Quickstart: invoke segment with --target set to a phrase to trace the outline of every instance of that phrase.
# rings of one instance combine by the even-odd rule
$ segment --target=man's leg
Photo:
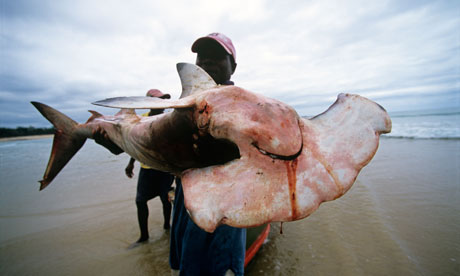
[[[148,225],[148,219],[149,213],[148,206],[146,201],[136,201],[137,210],[139,227],[140,229],[140,237],[137,243],[143,242],[148,240],[149,238]]]
[[[161,198],[163,208],[164,224],[164,229],[170,229],[170,221],[172,205],[169,201],[168,199],[168,195],[169,194],[165,193],[161,195],[160,196],[160,200]]]

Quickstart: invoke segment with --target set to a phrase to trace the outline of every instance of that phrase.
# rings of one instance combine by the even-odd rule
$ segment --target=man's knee
[[[145,208],[149,205],[147,205],[147,201],[141,200],[136,200],[135,202],[137,207],[140,208]]]

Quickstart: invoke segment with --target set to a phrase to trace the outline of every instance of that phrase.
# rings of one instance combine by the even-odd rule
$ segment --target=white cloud
[[[190,51],[190,46],[196,38],[215,31],[223,32],[232,38],[237,50],[238,69],[234,77],[237,84],[250,90],[276,98],[294,106],[302,116],[327,106],[341,92],[358,93],[385,100],[386,109],[403,108],[400,104],[393,104],[390,98],[440,95],[438,103],[445,103],[454,92],[459,93],[460,62],[459,19],[460,4],[452,2],[346,1],[226,1],[138,1],[134,3],[123,1],[97,2],[91,1],[18,1],[3,4],[1,15],[1,27],[0,107],[7,109],[0,125],[28,125],[43,121],[27,102],[31,100],[40,100],[70,111],[79,118],[87,118],[86,109],[91,108],[90,102],[107,97],[125,95],[140,95],[150,88],[158,88],[178,97],[181,89],[175,66],[176,62],[194,62],[195,57]],[[15,121],[14,112],[29,114],[30,121]]]

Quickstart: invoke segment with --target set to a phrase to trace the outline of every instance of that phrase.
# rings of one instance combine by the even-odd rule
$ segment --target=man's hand
[[[133,175],[134,164],[130,162],[125,169],[125,174],[128,176],[126,177],[132,178],[134,174]]]
[[[108,135],[105,130],[100,127],[97,127],[96,129],[92,131],[92,134],[95,141],[106,148],[111,152],[116,155],[117,155],[123,152],[123,150],[116,145],[116,144],[112,142],[108,136]]]

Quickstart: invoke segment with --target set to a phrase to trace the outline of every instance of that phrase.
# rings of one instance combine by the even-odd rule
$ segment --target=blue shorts
[[[167,195],[170,189],[174,179],[174,176],[168,173],[159,171],[152,169],[147,169],[141,168],[139,172],[138,182],[137,187],[136,202],[145,202],[157,196],[162,196]]]
[[[244,265],[246,241],[246,229],[240,228],[236,228],[225,225],[221,225],[212,233],[206,232],[197,226],[190,218],[184,205],[184,198],[180,179],[176,178],[176,187],[170,245],[170,264],[172,269],[181,271],[181,275],[224,275],[226,271],[230,269],[237,275],[244,275]]]

